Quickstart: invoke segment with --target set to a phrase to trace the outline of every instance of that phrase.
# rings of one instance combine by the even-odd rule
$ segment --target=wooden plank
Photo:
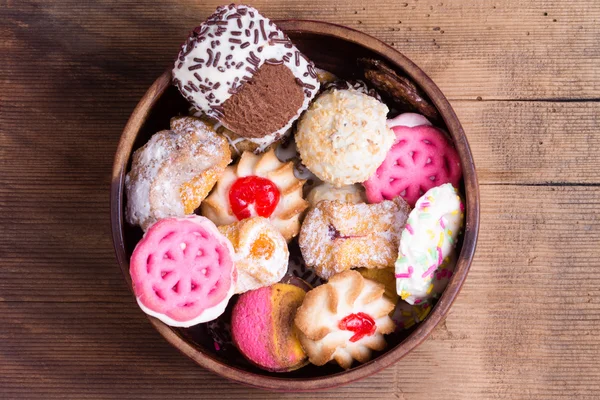
[[[600,184],[600,102],[540,102],[506,101],[453,101],[453,106],[467,135],[474,157],[480,184]]]
[[[597,43],[600,32],[600,3],[588,0],[562,1],[533,0],[526,3],[516,0],[496,1],[390,0],[337,2],[279,0],[275,1],[259,0],[250,3],[272,18],[295,18],[316,19],[346,25],[373,35],[394,46],[415,61],[434,79],[450,99],[537,99],[541,98],[600,99],[600,54]],[[82,2],[69,0],[58,2],[7,2],[0,25],[7,38],[0,47],[9,57],[8,69],[1,72],[3,85],[14,90],[2,90],[7,99],[16,100],[13,95],[20,93],[20,101],[33,101],[40,94],[31,90],[14,91],[25,80],[35,83],[35,88],[45,90],[64,84],[52,76],[69,76],[69,87],[79,87],[80,100],[89,101],[90,87],[96,92],[110,90],[116,99],[129,94],[147,86],[170,63],[187,32],[206,17],[222,1],[112,1]]]

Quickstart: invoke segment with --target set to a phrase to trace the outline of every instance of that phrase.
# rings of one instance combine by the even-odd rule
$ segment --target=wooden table
[[[113,255],[109,222],[109,181],[112,159],[121,130],[135,104],[154,79],[170,64],[187,32],[215,9],[220,0],[59,1],[0,0],[0,287],[0,398],[229,399],[329,398],[376,399],[593,399],[600,395],[600,1],[377,0],[249,1],[271,18],[319,19],[359,29],[391,44],[422,67],[448,96],[463,124],[473,150],[481,184],[482,216],[478,250],[466,283],[446,322],[420,347],[392,368],[353,385],[316,394],[273,394],[233,384],[197,366],[173,349],[154,331],[131,297]]]

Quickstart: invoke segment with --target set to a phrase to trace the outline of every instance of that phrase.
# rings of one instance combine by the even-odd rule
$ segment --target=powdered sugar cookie
[[[162,218],[192,214],[212,188],[231,160],[231,154],[226,140],[217,134],[212,127],[201,120],[193,117],[178,117],[171,120],[171,129],[155,133],[146,144],[134,152],[131,170],[126,176],[125,187],[127,196],[126,217],[129,224],[141,226],[144,230],[153,223]]]
[[[400,197],[392,201],[387,201],[377,204],[354,204],[337,201],[322,201],[309,211],[302,225],[299,240],[300,248],[307,266],[314,268],[319,276],[326,279],[335,274],[351,268],[365,267],[370,268],[382,268],[391,267],[396,259],[398,254],[399,237],[409,212],[409,207]]]

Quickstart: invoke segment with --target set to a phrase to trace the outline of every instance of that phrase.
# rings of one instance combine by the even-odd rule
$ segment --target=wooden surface
[[[195,365],[163,341],[138,309],[115,263],[110,237],[108,193],[112,159],[121,130],[140,96],[172,60],[187,32],[213,10],[219,1],[176,0],[156,1],[59,1],[0,0],[0,313],[0,398],[233,399],[325,398],[382,399],[591,399],[600,397],[600,75],[600,2],[591,0],[555,1],[415,0],[249,1],[270,17],[319,19],[356,28],[391,43],[425,70],[448,96],[470,140],[481,182],[482,213],[479,246],[469,277],[447,320],[430,339],[394,367],[349,386],[316,394],[272,394],[229,383]]]

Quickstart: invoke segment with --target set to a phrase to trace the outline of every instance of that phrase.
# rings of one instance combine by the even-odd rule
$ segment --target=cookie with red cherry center
[[[237,163],[226,168],[217,183],[214,190],[203,202],[201,206],[201,214],[213,221],[217,226],[228,225],[244,219],[258,216],[268,218],[271,224],[276,227],[288,242],[299,233],[300,225],[300,215],[308,207],[308,203],[303,198],[303,186],[305,181],[297,178],[294,174],[294,167],[293,162],[282,163],[276,156],[273,149],[265,153],[258,155],[248,152],[244,152]]]
[[[397,125],[391,127],[396,136],[396,141],[386,156],[384,161],[373,176],[363,183],[366,190],[367,200],[371,203],[378,203],[384,200],[402,196],[412,208],[420,196],[433,187],[439,186],[446,183],[452,183],[453,187],[458,187],[462,174],[459,155],[442,131],[430,125],[407,126]]]
[[[222,235],[211,221],[201,216],[189,216],[180,218],[168,218],[160,220],[151,226],[137,245],[131,257],[130,272],[134,292],[138,303],[144,312],[171,326],[187,327],[212,320],[222,314],[234,292],[236,275],[233,259],[234,250],[229,240]]]

